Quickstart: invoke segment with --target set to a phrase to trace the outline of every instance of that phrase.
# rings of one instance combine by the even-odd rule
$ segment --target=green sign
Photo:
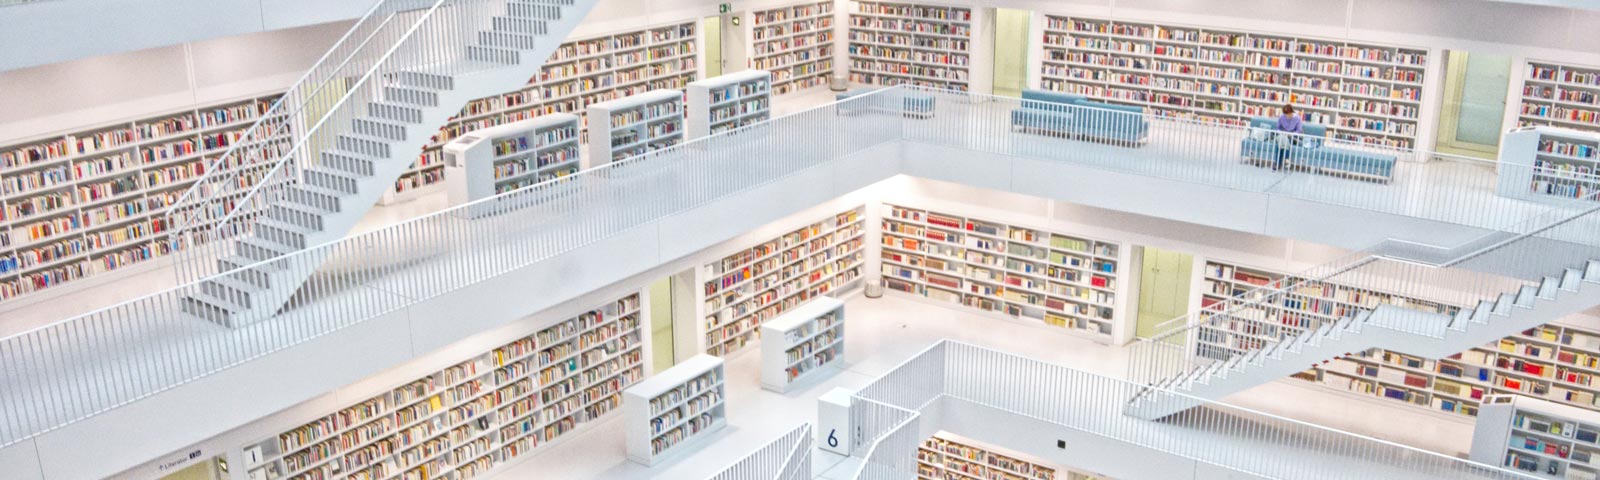
[[[725,14],[731,12],[731,5],[728,3],[723,3],[719,5],[719,13]]]

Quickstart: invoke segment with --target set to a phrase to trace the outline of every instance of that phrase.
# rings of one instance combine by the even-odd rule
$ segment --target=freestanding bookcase
[[[1505,135],[1501,148],[1498,193],[1503,196],[1533,201],[1550,202],[1576,202],[1595,195],[1600,187],[1600,133],[1545,126],[1522,127]]]
[[[684,117],[683,92],[676,90],[655,90],[615,100],[593,104],[588,107],[589,147],[590,154],[585,168],[602,165],[652,151],[666,148],[684,142]]]
[[[688,129],[691,138],[699,138],[763,121],[769,118],[771,109],[772,77],[770,72],[763,70],[746,70],[690,83],[687,89],[688,103]]]
[[[1600,456],[1600,413],[1557,404],[1530,397],[1514,396],[1490,396],[1485,400],[1475,427],[1470,455],[1471,460],[1491,465],[1497,465],[1546,478],[1592,480],[1600,476],[1600,467],[1594,463]]]
[[[706,355],[698,355],[622,392],[628,458],[643,465],[654,465],[688,451],[694,444],[702,442],[708,435],[725,427],[727,423],[725,373],[723,359]]]
[[[579,118],[573,114],[557,113],[482,130],[460,137],[445,146],[447,197],[452,205],[459,205],[573,173],[579,169]]]
[[[797,384],[837,370],[843,359],[845,344],[845,314],[843,301],[832,297],[819,297],[761,325],[761,337],[767,339],[761,346],[761,382],[762,388],[779,393],[784,393]]]

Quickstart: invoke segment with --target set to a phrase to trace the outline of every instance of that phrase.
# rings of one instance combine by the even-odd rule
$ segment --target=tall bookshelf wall
[[[1042,323],[1110,343],[1118,316],[1118,277],[1125,274],[1119,256],[1121,244],[927,210],[885,204],[882,222],[881,271],[883,284],[888,290]]]
[[[917,480],[1110,480],[1106,477],[1060,468],[1036,459],[1028,455],[1013,452],[978,442],[947,432],[940,432],[923,441],[916,452]]]
[[[269,109],[276,96],[245,99],[96,127],[0,148],[0,302],[165,256],[177,247],[164,236],[167,229],[164,216],[174,202],[204,173],[207,166],[240,140],[244,132]],[[274,132],[279,138],[289,132]],[[264,164],[256,175],[267,171]]]
[[[1530,61],[1525,64],[1522,95],[1518,115],[1518,126],[1545,125],[1596,132],[1600,132],[1600,67],[1588,67],[1541,61]]]
[[[1475,416],[1483,396],[1493,394],[1528,395],[1600,412],[1596,397],[1600,392],[1600,330],[1551,324],[1443,359],[1433,360],[1377,349],[1332,360],[1294,377],[1328,387],[1452,414]],[[1453,314],[1455,307],[1378,292],[1365,292],[1356,303],[1343,302],[1326,293],[1356,291],[1332,285],[1325,290],[1286,298],[1280,306],[1262,311],[1259,322],[1234,320],[1229,330],[1217,329],[1198,335],[1202,348],[1215,348],[1217,352],[1238,352],[1235,348],[1320,325],[1348,312],[1367,310],[1383,303]],[[1201,292],[1203,309],[1225,308],[1238,302],[1231,296],[1261,286],[1277,286],[1288,276],[1283,273],[1208,260]]]
[[[1358,43],[1252,32],[1047,15],[1043,32],[1042,88],[1085,95],[1117,103],[1145,107],[1160,115],[1228,125],[1245,125],[1251,117],[1279,115],[1283,104],[1292,102],[1308,122],[1327,125],[1333,137],[1355,142],[1406,147],[1417,146],[1429,55],[1428,49]]]
[[[640,294],[634,293],[538,332],[284,432],[243,447],[246,473],[253,480],[313,480],[338,478],[354,480],[427,479],[467,480],[524,455],[621,409],[621,391],[643,379],[643,333],[641,329]]]
[[[693,21],[661,25],[608,35],[589,37],[563,43],[526,86],[515,91],[471,101],[435,135],[414,164],[397,182],[394,191],[385,199],[390,202],[406,198],[443,181],[443,164],[441,149],[444,144],[468,132],[556,112],[571,113],[583,117],[586,128],[585,107],[591,104],[612,100],[652,90],[681,89],[699,77],[697,24]]]
[[[972,79],[973,10],[969,8],[898,2],[856,1],[856,10],[849,12],[849,78],[852,82],[879,85],[908,84],[960,91],[969,91]]]
[[[848,289],[861,278],[864,258],[864,207],[856,207],[730,255],[702,267],[702,317],[704,321],[706,353],[717,356],[725,356],[742,351],[758,335],[761,324],[812,298]]]
[[[835,40],[834,1],[810,2],[773,9],[755,11],[752,16],[749,68],[772,71],[772,93],[777,96],[827,85],[834,70]]]

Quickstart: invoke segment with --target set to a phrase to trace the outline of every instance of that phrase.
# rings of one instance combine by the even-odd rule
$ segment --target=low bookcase
[[[843,301],[832,297],[819,297],[761,325],[761,337],[769,340],[762,344],[761,382],[762,388],[783,394],[798,384],[820,377],[837,370],[843,359],[845,344],[845,314]]]
[[[708,355],[698,355],[622,392],[628,457],[635,462],[652,466],[683,454],[715,432],[725,427],[727,422],[724,360]]]

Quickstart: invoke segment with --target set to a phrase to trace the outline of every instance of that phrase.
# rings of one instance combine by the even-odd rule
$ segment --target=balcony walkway
[[[1238,161],[1239,130],[1155,121],[1149,145],[1136,148],[1009,132],[1010,100],[990,99],[974,102],[942,96],[935,119],[917,120],[884,113],[837,115],[831,105],[777,120],[736,134],[701,140],[623,167],[597,170],[508,196],[491,216],[458,209],[361,235],[332,246],[328,262],[288,309],[273,319],[235,330],[182,315],[177,308],[190,285],[0,340],[0,404],[8,405],[0,421],[0,445],[12,443],[403,307],[560,254],[637,226],[706,204],[881,143],[899,139],[1074,164],[1488,228],[1556,207],[1493,196],[1494,172],[1487,165],[1456,161],[1401,165],[1394,181],[1387,185],[1299,172],[1275,172]],[[853,101],[898,104],[889,92]]]

